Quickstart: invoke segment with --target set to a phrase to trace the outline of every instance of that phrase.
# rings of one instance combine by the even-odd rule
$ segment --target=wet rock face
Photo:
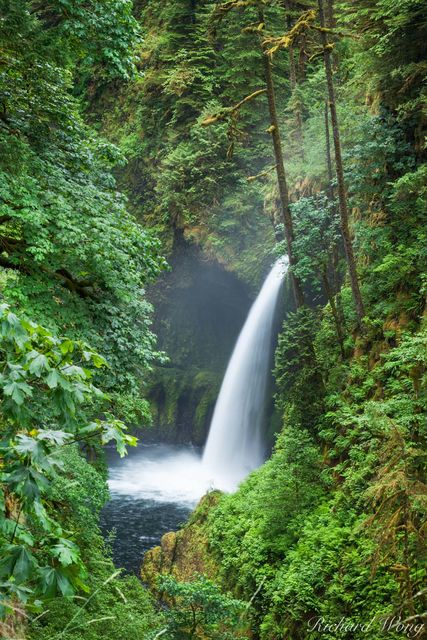
[[[168,355],[169,361],[154,371],[146,390],[151,404],[154,424],[150,435],[152,439],[177,443],[190,442],[197,445],[204,445],[220,383],[235,342],[251,305],[252,297],[247,286],[217,262],[207,259],[197,247],[178,237],[175,242],[173,254],[169,260],[171,271],[164,273],[148,292],[155,309],[153,329],[158,337],[158,347]]]
[[[177,532],[169,532],[163,535],[160,546],[155,547],[147,552],[144,556],[141,572],[141,578],[157,596],[161,597],[156,588],[157,579],[159,575],[164,574],[172,575],[180,581],[191,581],[196,574],[202,573],[211,578],[217,574],[217,568],[215,562],[209,552],[207,529],[207,518],[209,513],[218,503],[221,493],[216,490],[205,495],[200,501],[187,524]]]
[[[153,420],[153,428],[144,435],[145,440],[150,439],[156,442],[185,443],[190,442],[195,445],[202,446],[205,441],[222,379],[222,375],[210,370],[199,370],[194,367],[185,370],[172,367],[159,368],[153,373],[148,392]]]

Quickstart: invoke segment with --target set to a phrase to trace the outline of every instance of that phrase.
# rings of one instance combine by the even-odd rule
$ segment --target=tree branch
[[[237,113],[243,105],[259,96],[260,95],[266,93],[266,89],[260,89],[247,96],[237,103],[231,107],[224,108],[219,111],[215,114],[208,116],[201,122],[201,126],[208,126],[222,120],[225,120],[229,117]]]

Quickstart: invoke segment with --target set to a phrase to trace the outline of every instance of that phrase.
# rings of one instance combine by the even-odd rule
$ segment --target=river
[[[107,448],[107,460],[109,468],[109,484],[111,499],[105,506],[101,515],[101,527],[104,535],[108,540],[108,532],[115,529],[115,536],[112,543],[113,557],[116,566],[123,567],[128,571],[138,574],[145,551],[159,544],[162,535],[168,531],[175,530],[184,523],[199,500],[212,485],[201,465],[201,451],[189,445],[140,444],[135,448],[130,448],[127,458],[120,458],[113,448]]]

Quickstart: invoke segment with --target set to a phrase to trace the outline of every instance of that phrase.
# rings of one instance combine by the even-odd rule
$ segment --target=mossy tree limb
[[[214,114],[208,116],[201,122],[201,126],[209,126],[218,122],[226,120],[234,116],[239,112],[240,108],[250,101],[254,99],[260,95],[266,93],[266,89],[259,89],[252,93],[247,96],[234,105],[230,107],[224,108]]]

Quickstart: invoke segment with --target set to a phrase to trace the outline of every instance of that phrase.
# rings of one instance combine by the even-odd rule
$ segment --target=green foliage
[[[103,540],[98,527],[99,511],[108,498],[105,476],[88,463],[75,446],[61,449],[60,458],[63,465],[60,473],[55,477],[52,484],[52,496],[53,506],[61,504],[60,518],[64,528],[72,528],[87,572],[88,591],[84,596],[66,598],[54,597],[46,601],[41,616],[37,611],[29,618],[28,635],[32,640],[84,640],[96,640],[101,637],[114,640],[130,637],[134,634],[144,638],[162,625],[162,616],[155,612],[149,595],[135,576],[122,576],[113,565],[110,551]]]
[[[138,209],[151,224],[161,224],[163,233],[173,242],[173,230],[183,231],[186,237],[202,246],[206,254],[233,265],[248,280],[259,278],[262,269],[251,251],[255,238],[263,257],[270,252],[266,237],[273,243],[273,229],[267,216],[262,215],[264,189],[245,179],[273,164],[268,128],[268,107],[263,97],[255,107],[243,109],[238,126],[242,132],[232,158],[226,158],[229,141],[226,122],[214,128],[199,126],[205,117],[219,108],[236,103],[263,84],[262,59],[259,48],[252,36],[242,33],[238,15],[233,17],[229,24],[223,24],[213,40],[209,35],[210,16],[215,6],[214,2],[200,3],[191,6],[186,2],[167,1],[160,9],[155,2],[144,3],[140,18],[145,27],[146,37],[141,45],[143,78],[121,92],[119,101],[106,95],[97,107],[102,113],[105,129],[126,151],[131,160],[127,169],[122,172],[121,181]],[[272,19],[281,26],[279,13],[271,7]],[[285,83],[278,72],[279,96],[284,91]],[[141,193],[141,174],[145,191]]]
[[[339,242],[339,223],[335,202],[329,202],[325,195],[321,193],[311,198],[301,198],[291,207],[294,218],[295,237],[294,248],[297,259],[297,264],[293,270],[300,282],[314,284],[318,290],[324,285],[324,278],[328,276],[332,262],[332,255]]]
[[[283,330],[280,335],[276,355],[275,377],[277,386],[276,401],[281,413],[292,411],[292,421],[313,432],[316,428],[316,423],[323,409],[324,383],[314,347],[314,340],[319,322],[317,312],[304,307],[295,312],[288,315],[284,323]]]
[[[414,615],[418,625],[422,611],[421,595],[425,578],[424,557],[425,482],[426,400],[425,387],[426,355],[425,328],[415,334],[403,333],[396,347],[381,352],[374,364],[363,354],[349,363],[341,363],[323,351],[328,349],[326,325],[332,321],[325,315],[318,336],[313,327],[311,336],[302,330],[310,326],[308,311],[299,310],[300,317],[291,315],[279,342],[276,369],[284,426],[272,457],[243,483],[236,494],[223,497],[210,514],[208,530],[212,552],[219,565],[219,580],[239,596],[249,597],[256,590],[254,627],[264,640],[288,634],[292,637],[316,638],[319,632],[311,629],[316,619],[338,623],[342,617],[351,628],[333,632],[327,637],[364,638],[366,632],[360,627],[373,619],[369,637],[382,638],[381,621],[390,617]],[[313,397],[322,398],[322,409],[311,426],[311,434],[301,428],[300,420],[310,408],[312,382],[305,382],[303,394],[297,383],[307,375],[304,354],[312,357],[313,347],[317,355],[316,366],[323,379],[323,393],[316,392]],[[288,342],[296,347],[294,352],[283,349]],[[303,334],[311,348],[304,348]]]
[[[235,495],[224,496],[210,518],[210,544],[220,562],[222,577],[226,584],[234,586],[238,595],[249,599],[265,580],[269,580],[282,562],[283,554],[297,540],[307,514],[322,496],[323,490],[320,480],[320,456],[319,451],[309,434],[298,427],[289,426],[285,428],[278,440],[272,458],[246,480]]]
[[[0,234],[2,246],[0,265],[7,270],[2,288],[5,297],[55,332],[88,341],[108,358],[111,366],[102,386],[112,392],[112,399],[124,415],[136,422],[148,418],[147,406],[141,403],[139,380],[156,355],[150,326],[151,307],[144,298],[144,288],[164,266],[159,242],[152,232],[142,228],[126,210],[126,199],[116,191],[112,168],[125,162],[118,148],[96,136],[83,122],[76,99],[71,96],[74,59],[84,58],[87,65],[101,65],[101,55],[113,59],[106,69],[113,69],[119,56],[121,65],[127,65],[123,51],[133,40],[129,2],[84,2],[56,2],[30,9],[31,3],[7,3],[12,9],[1,23],[3,59],[0,75],[0,93],[2,97],[2,116],[0,120]],[[117,38],[117,29],[126,36],[125,42]],[[114,54],[108,48],[114,44],[118,48]],[[23,33],[20,42],[16,38],[16,32]]]
[[[321,633],[328,638],[362,638],[367,634],[360,626],[369,623],[377,616],[377,620],[369,630],[369,637],[378,640],[382,637],[380,618],[392,613],[385,603],[397,596],[397,589],[392,577],[381,572],[373,577],[369,565],[372,543],[363,535],[353,533],[358,528],[351,510],[340,510],[334,505],[324,504],[311,512],[305,522],[297,544],[289,552],[286,559],[278,569],[268,590],[268,598],[271,603],[267,614],[261,624],[261,638],[271,638],[278,632],[313,639],[319,636],[319,632],[313,629],[314,624],[319,618],[336,624],[344,618],[349,630],[336,631]]]
[[[242,614],[248,610],[244,603],[222,593],[218,586],[203,576],[197,576],[194,581],[181,583],[171,576],[164,575],[159,578],[158,585],[159,590],[170,600],[171,604],[166,613],[167,626],[166,637],[175,640],[204,637],[214,640],[226,640],[236,637],[235,633],[242,624]]]
[[[102,1],[94,0],[87,2],[67,0],[54,0],[48,3],[34,3],[27,1],[3,0],[2,5],[3,20],[2,28],[8,37],[16,28],[36,47],[34,53],[39,53],[41,48],[49,48],[56,64],[77,64],[88,82],[88,74],[94,74],[98,83],[120,78],[128,79],[135,74],[135,62],[134,47],[138,39],[139,27],[132,14],[132,2],[113,0]],[[28,50],[22,52],[26,56],[30,54]]]
[[[103,444],[114,441],[122,456],[128,444],[135,444],[135,439],[125,433],[125,425],[111,416],[90,422],[91,415],[100,411],[107,397],[94,383],[94,371],[106,365],[104,359],[82,342],[56,337],[39,325],[17,317],[4,303],[0,310],[0,339],[2,414],[1,439],[1,536],[2,560],[0,564],[0,576],[2,580],[2,609],[14,594],[21,598],[50,597],[59,592],[66,596],[72,595],[76,589],[85,588],[86,572],[73,533],[63,528],[55,512],[50,509],[52,498],[52,479],[61,469],[61,460],[57,457],[63,447],[98,436]]]
[[[422,176],[426,173],[424,164],[417,167],[413,150],[404,138],[404,129],[385,111],[382,115],[361,123],[358,130],[359,141],[347,155],[347,167],[350,190],[351,204],[360,211],[360,219],[357,223],[357,234],[359,250],[364,256],[365,267],[363,273],[365,297],[374,317],[386,317],[392,313],[397,314],[404,312],[411,315],[418,315],[423,305],[421,293],[425,259],[426,243],[423,227],[427,209]]]
[[[425,61],[422,54],[422,48],[427,34],[425,6],[421,0],[399,2],[397,5],[386,0],[375,0],[374,3],[363,0],[355,6],[351,3],[344,3],[346,11],[344,19],[355,29],[363,34],[362,40],[354,58],[356,77],[358,81],[366,82],[372,94],[380,94],[383,101],[389,106],[396,110],[400,118],[411,122],[418,143],[422,146],[423,142],[420,138],[422,110],[425,103],[425,92],[423,88],[423,79],[425,72]]]

